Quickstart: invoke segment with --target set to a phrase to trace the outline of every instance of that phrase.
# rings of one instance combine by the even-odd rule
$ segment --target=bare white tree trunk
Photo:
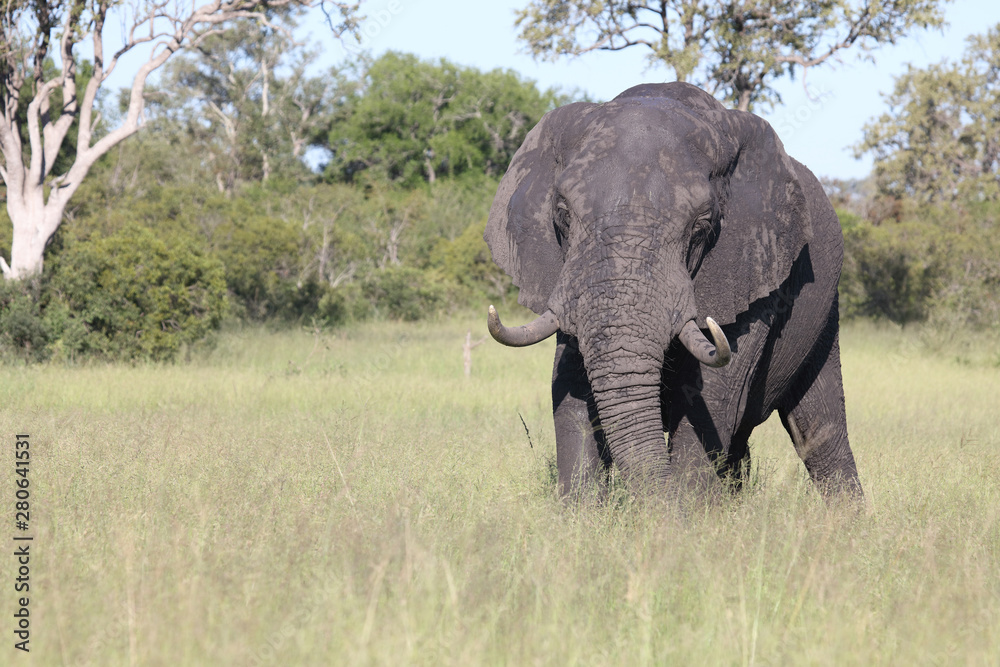
[[[430,157],[433,153],[428,149],[425,153],[424,163],[426,175],[429,183],[433,184],[436,180],[436,173],[434,169],[433,164]]]
[[[401,219],[394,222],[390,228],[386,248],[386,258],[391,265],[399,265],[400,261],[398,255],[399,246],[403,232],[406,228],[408,224],[408,216],[404,215]]]

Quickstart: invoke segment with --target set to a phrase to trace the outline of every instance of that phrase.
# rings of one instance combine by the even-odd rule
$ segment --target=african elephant
[[[557,333],[552,389],[560,492],[565,494],[605,477],[612,463],[627,480],[665,489],[718,487],[722,477],[738,487],[749,468],[748,437],[775,409],[816,486],[828,497],[843,491],[860,500],[862,491],[848,439],[840,363],[837,288],[843,257],[842,233],[835,212],[814,174],[787,155],[771,126],[753,114],[727,109],[702,90],[684,83],[639,85],[602,104],[574,103],[549,112],[527,136],[498,187],[484,236],[494,259],[520,289],[519,302],[541,316],[523,327],[505,327],[491,305],[488,327],[496,340],[511,346],[529,345]]]

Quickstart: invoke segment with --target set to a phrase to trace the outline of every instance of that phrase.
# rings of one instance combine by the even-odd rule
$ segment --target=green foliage
[[[373,311],[378,315],[396,320],[411,321],[420,320],[439,313],[446,307],[449,300],[448,286],[436,273],[403,266],[391,266],[372,273],[363,282],[361,287],[364,295],[371,303]]]
[[[841,221],[845,238],[845,260],[840,286],[842,316],[847,318],[863,316],[887,319],[900,324],[928,320],[939,326],[977,331],[1000,328],[1000,205],[981,203],[957,214],[951,207],[927,208],[901,224],[874,225],[855,216],[842,216]]]
[[[372,303],[364,297],[362,286],[355,281],[342,286],[326,288],[318,302],[316,311],[313,317],[316,323],[329,327],[335,327],[347,324],[351,322],[367,320],[372,314]]]
[[[307,180],[308,172],[302,160],[308,147],[320,143],[340,114],[341,101],[357,86],[356,82],[335,69],[316,77],[305,74],[318,55],[291,39],[297,16],[284,8],[270,17],[276,27],[253,20],[235,21],[227,31],[207,37],[196,50],[168,61],[156,88],[147,91],[153,126],[202,155],[203,165],[221,191],[232,193],[243,184],[263,182],[276,177]],[[122,104],[126,106],[128,91],[122,91]]]
[[[225,268],[226,283],[233,297],[242,304],[249,319],[262,320],[272,316],[288,316],[288,296],[286,286],[298,277],[299,256],[298,252],[299,230],[289,221],[263,214],[244,198],[220,203],[227,210],[219,211],[223,220],[211,231],[210,246]]]
[[[6,257],[10,257],[10,253],[13,235],[13,228],[5,206],[0,206],[0,256]]]
[[[884,196],[910,200],[918,206],[949,202],[959,207],[969,201],[1000,201],[1000,122],[996,113],[1000,105],[1000,26],[995,26],[984,35],[971,37],[962,62],[936,64],[922,70],[909,65],[906,73],[896,78],[894,91],[886,97],[890,110],[865,125],[863,140],[855,146],[856,154],[873,153],[875,161],[874,176],[881,192]]]
[[[838,208],[836,211],[842,231],[846,234],[864,223],[864,219],[859,215],[850,211]]]
[[[873,227],[869,225],[859,225],[845,230],[845,265],[841,280],[841,303],[843,314],[847,318],[861,316],[882,317],[900,324],[925,320],[929,311],[931,299],[939,285],[944,268],[942,258],[933,239],[921,225],[903,225],[888,227]]]
[[[183,346],[197,343],[219,326],[227,308],[224,272],[221,264],[202,250],[193,240],[178,234],[164,240],[142,227],[127,227],[117,233],[73,243],[62,252],[48,287],[49,310],[61,314],[61,326],[52,333],[67,356],[83,355],[114,359],[171,360]]]
[[[494,70],[484,73],[474,68],[463,67],[442,59],[437,63],[422,61],[413,55],[390,52],[371,63],[365,75],[363,85],[350,99],[345,110],[346,119],[331,129],[328,146],[335,158],[327,168],[331,177],[352,181],[361,170],[373,170],[381,177],[408,187],[466,173],[500,176],[527,133],[546,112],[568,100],[551,90],[539,91],[533,82],[526,81],[510,70]]]
[[[43,319],[39,305],[37,289],[26,283],[0,280],[0,360],[12,360],[41,361],[48,358],[49,332]]]
[[[446,278],[463,287],[471,294],[490,299],[499,299],[500,303],[505,303],[513,288],[510,278],[494,263],[483,237],[486,224],[485,218],[482,222],[472,223],[454,240],[441,239],[435,250],[434,263]]]
[[[97,358],[111,360],[171,360],[184,347],[199,346],[220,325],[228,307],[223,266],[192,237],[180,232],[157,234],[141,226],[129,225],[107,234],[92,229],[87,236],[61,235],[56,244],[57,250],[40,281],[0,283],[0,358],[39,361],[52,357],[63,359]]]
[[[56,238],[47,260],[56,271],[66,248],[135,227],[148,229],[158,236],[178,234],[191,240],[223,265],[231,315],[239,320],[338,326],[372,317],[411,320],[474,304],[479,308],[488,300],[503,301],[511,287],[508,278],[493,265],[482,238],[483,221],[470,226],[469,219],[484,221],[498,181],[484,176],[469,175],[440,181],[431,188],[406,189],[366,173],[356,184],[282,185],[275,181],[259,186],[246,185],[228,198],[209,184],[177,179],[160,169],[162,135],[146,135],[141,142],[130,143],[96,167],[99,176],[79,192],[73,218]]]
[[[520,39],[535,56],[551,59],[598,50],[614,51],[633,46],[647,47],[651,64],[672,68],[678,80],[694,82],[745,111],[781,101],[773,83],[784,75],[794,76],[797,68],[814,67],[830,61],[842,50],[856,47],[867,54],[879,44],[892,43],[915,28],[937,27],[944,22],[940,5],[949,0],[894,0],[890,2],[859,3],[848,0],[754,0],[736,3],[705,0],[681,0],[677,2],[637,2],[622,0],[533,0],[516,15]]]

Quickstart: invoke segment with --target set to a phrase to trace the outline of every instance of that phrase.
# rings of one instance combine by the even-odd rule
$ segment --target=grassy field
[[[850,432],[870,507],[860,515],[824,508],[780,426],[772,419],[752,439],[756,483],[737,499],[677,518],[634,503],[565,509],[553,495],[554,444],[548,387],[553,343],[516,351],[488,342],[475,349],[472,378],[463,377],[461,347],[467,329],[484,330],[478,318],[416,325],[370,325],[319,336],[303,332],[226,334],[212,354],[167,367],[41,366],[0,368],[0,428],[7,471],[13,469],[13,433],[29,432],[32,440],[31,664],[102,665],[414,664],[599,665],[1000,664],[1000,370],[996,362],[976,365],[928,352],[916,335],[855,324],[841,333]],[[2,655],[13,656],[14,557],[0,559]],[[2,492],[13,505],[13,476],[7,472]]]

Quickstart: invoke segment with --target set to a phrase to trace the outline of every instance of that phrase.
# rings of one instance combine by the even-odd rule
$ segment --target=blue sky
[[[856,52],[846,52],[840,65],[812,69],[807,76],[815,101],[804,91],[801,80],[783,80],[778,87],[785,103],[764,115],[777,130],[788,152],[811,168],[817,175],[850,178],[864,177],[871,170],[871,158],[855,159],[849,147],[860,139],[863,124],[886,109],[881,94],[892,90],[893,76],[903,73],[908,62],[920,67],[947,59],[959,60],[965,48],[965,38],[1000,23],[1000,3],[995,0],[959,0],[945,7],[949,25],[942,31],[918,31],[895,45],[875,50],[876,64],[859,62]],[[546,87],[579,88],[598,100],[610,99],[629,86],[645,82],[672,80],[666,68],[649,69],[641,47],[619,52],[601,52],[553,63],[539,63],[521,52],[514,26],[514,11],[527,5],[527,0],[502,0],[471,2],[467,0],[368,0],[362,4],[368,18],[361,47],[376,56],[390,49],[414,53],[423,58],[444,58],[481,69],[510,68]],[[326,45],[324,60],[331,64],[351,57],[351,50],[332,40],[327,27],[317,25],[312,32],[314,39]]]

